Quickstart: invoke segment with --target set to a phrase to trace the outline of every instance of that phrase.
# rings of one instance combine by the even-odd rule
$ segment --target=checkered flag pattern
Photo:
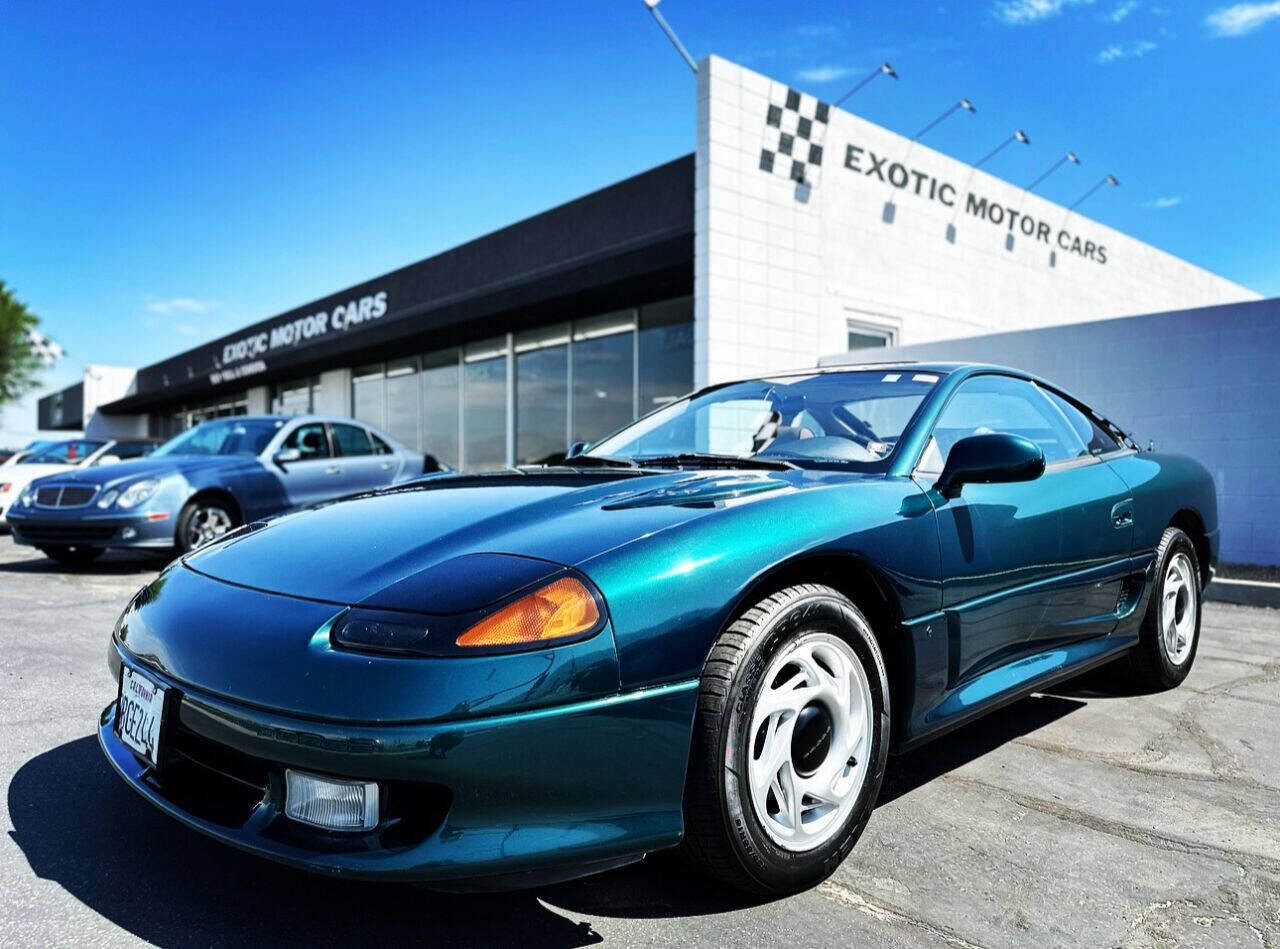
[[[30,351],[44,366],[50,366],[64,357],[65,353],[59,344],[33,329],[28,329],[27,334]]]
[[[765,115],[766,127],[759,165],[761,170],[800,183],[815,184],[823,161],[823,151],[830,108],[828,104],[790,88],[781,91],[776,85]]]

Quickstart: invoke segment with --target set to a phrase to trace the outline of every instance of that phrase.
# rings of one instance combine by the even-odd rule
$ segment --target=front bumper
[[[10,509],[7,520],[15,543],[31,546],[76,546],[168,549],[174,546],[174,521],[172,516],[152,521],[150,512],[146,511],[125,514],[117,511],[91,513],[83,509],[59,512],[43,509],[23,511]]]
[[[161,767],[154,770],[131,752],[114,733],[115,702],[102,711],[98,739],[109,761],[126,782],[160,809],[193,828],[243,850],[307,870],[364,877],[422,881],[462,881],[491,878],[519,881],[571,877],[677,844],[682,832],[682,793],[697,691],[697,680],[593,700],[518,713],[428,724],[358,725],[300,719],[242,706],[192,689],[140,663],[113,643],[108,657],[114,673],[124,661],[175,691],[163,732]],[[381,824],[369,834],[348,835],[307,830],[283,817],[285,767],[380,783],[384,805]]]

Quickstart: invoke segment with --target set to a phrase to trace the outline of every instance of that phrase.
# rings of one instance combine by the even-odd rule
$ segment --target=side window
[[[1102,428],[1094,418],[1087,414],[1074,404],[1052,390],[1040,389],[1062,414],[1085,444],[1088,452],[1094,455],[1104,454],[1118,450],[1122,447],[1112,435]]]
[[[108,452],[123,460],[140,458],[150,454],[156,446],[150,443],[140,442],[118,442]]]
[[[1084,441],[1036,386],[1024,380],[998,375],[981,375],[963,382],[940,416],[918,467],[923,472],[940,473],[952,446],[962,438],[975,434],[1008,433],[1027,438],[1041,448],[1048,464],[1087,455]]]
[[[321,423],[302,424],[287,436],[283,447],[297,449],[301,455],[301,460],[309,460],[330,457],[329,443],[325,433],[325,426]]]
[[[364,429],[355,425],[343,424],[332,424],[338,456],[356,456],[373,454],[373,449],[368,432]]]
[[[390,446],[380,437],[376,433],[368,432],[373,444],[373,453],[380,455],[392,454],[393,452]]]

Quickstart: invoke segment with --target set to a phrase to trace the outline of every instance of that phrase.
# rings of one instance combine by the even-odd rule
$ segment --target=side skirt
[[[1138,641],[1136,636],[1117,637],[1113,635],[1079,643],[1075,647],[1107,647],[1086,658],[1056,666],[1053,670],[1003,692],[968,701],[965,693],[971,689],[981,689],[988,677],[984,676],[960,688],[929,714],[942,717],[925,730],[893,745],[892,752],[899,754],[912,750],[994,711],[1110,662],[1128,652]],[[1055,649],[1020,660],[1013,667],[1049,661],[1072,647]],[[1007,670],[1007,668],[992,670],[990,676]],[[948,706],[954,706],[954,711],[948,712]]]

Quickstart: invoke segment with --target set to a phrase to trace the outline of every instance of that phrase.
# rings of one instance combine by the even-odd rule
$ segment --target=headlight
[[[582,582],[572,577],[563,577],[512,603],[479,621],[457,637],[456,644],[461,647],[509,647],[577,636],[595,629],[600,624],[601,614],[594,595]]]
[[[34,492],[30,487],[24,490],[19,499],[19,504],[23,507],[30,507],[34,502]]]
[[[12,483],[0,483],[0,494],[8,493],[12,487]]]
[[[112,489],[103,494],[97,503],[97,507],[104,510],[108,508],[115,502],[119,495],[118,490]]]
[[[341,615],[331,627],[330,638],[335,646],[371,652],[425,656],[455,656],[484,651],[503,653],[585,639],[599,632],[604,626],[604,602],[588,583],[573,576],[563,576],[493,611],[479,610],[466,614],[424,616],[355,607]]]
[[[133,508],[151,498],[159,488],[160,482],[156,479],[145,479],[131,485],[120,494],[116,502],[117,506],[123,509]]]

